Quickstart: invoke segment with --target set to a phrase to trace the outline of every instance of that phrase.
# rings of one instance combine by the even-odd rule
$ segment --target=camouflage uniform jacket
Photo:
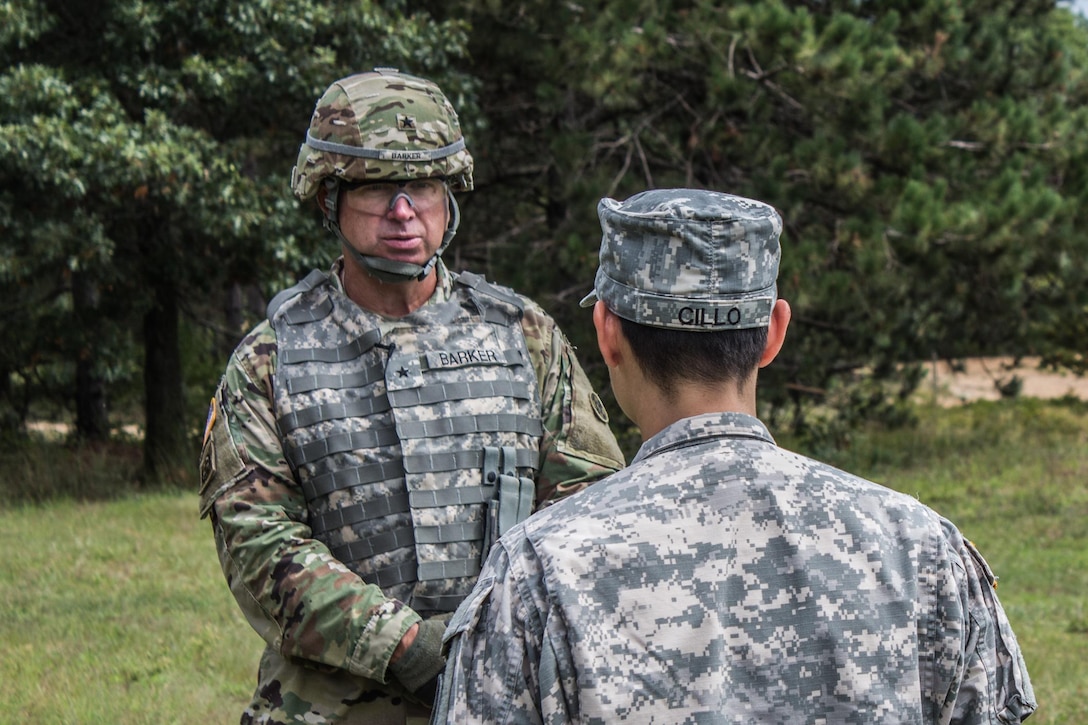
[[[912,498],[777,447],[761,422],[747,415],[722,412],[677,421],[644,444],[629,468],[510,530],[492,550],[474,590],[455,613],[446,634],[449,655],[432,723],[1018,723],[1036,708],[1020,649],[994,591],[994,577],[980,555],[952,524]]]
[[[275,332],[266,321],[249,334],[235,350],[211,405],[201,460],[201,515],[211,515],[220,562],[231,589],[246,618],[267,643],[260,665],[257,690],[241,721],[329,723],[349,722],[404,723],[409,715],[426,715],[426,711],[408,702],[387,669],[394,648],[420,615],[351,572],[312,536],[307,501],[284,456],[274,418],[273,382],[277,367]],[[526,300],[522,326],[540,390],[544,428],[537,485],[538,507],[569,494],[622,467],[622,455],[608,427],[605,412],[561,331],[539,307]],[[449,299],[452,293],[451,274],[439,263],[439,287],[432,301]],[[338,294],[340,259],[332,269]]]

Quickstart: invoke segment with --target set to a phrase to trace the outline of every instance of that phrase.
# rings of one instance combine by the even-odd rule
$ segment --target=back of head
[[[677,378],[744,382],[757,368],[777,294],[776,282],[780,258],[781,217],[769,204],[711,190],[679,189],[655,189],[634,195],[622,202],[607,198],[600,201],[598,211],[603,233],[594,291],[581,302],[586,307],[599,300],[624,321],[624,330],[643,369],[667,391]]]

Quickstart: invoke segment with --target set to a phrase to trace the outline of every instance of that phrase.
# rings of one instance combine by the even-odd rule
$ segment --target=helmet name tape
[[[461,138],[451,144],[435,149],[413,150],[409,151],[394,149],[373,149],[326,141],[314,138],[308,129],[306,137],[306,144],[317,150],[354,157],[382,160],[431,160],[445,158],[465,148],[465,139]]]

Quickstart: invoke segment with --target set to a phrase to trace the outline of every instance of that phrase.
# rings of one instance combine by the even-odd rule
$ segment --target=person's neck
[[[421,281],[413,280],[402,282],[384,282],[373,275],[350,259],[346,259],[342,273],[342,280],[345,292],[350,299],[361,307],[386,317],[395,318],[404,317],[425,304],[435,292],[437,286],[438,274],[436,269],[432,269],[429,275]]]
[[[753,379],[739,387],[733,380],[714,385],[682,384],[668,394],[650,383],[645,387],[646,393],[641,396],[631,417],[639,428],[643,441],[647,440],[668,426],[682,419],[711,413],[736,412],[756,416],[755,380]]]

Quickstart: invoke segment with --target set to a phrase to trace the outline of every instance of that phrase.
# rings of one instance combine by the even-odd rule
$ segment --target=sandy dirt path
[[[995,382],[1006,383],[1016,376],[1022,381],[1019,396],[1046,399],[1057,398],[1069,395],[1088,401],[1088,376],[1080,377],[1068,372],[1057,372],[1039,370],[1039,358],[1021,358],[1015,366],[1012,358],[977,358],[964,361],[964,371],[953,371],[947,363],[927,364],[927,377],[919,386],[919,394],[936,394],[941,402],[949,405],[981,399],[996,400],[1001,397]]]

